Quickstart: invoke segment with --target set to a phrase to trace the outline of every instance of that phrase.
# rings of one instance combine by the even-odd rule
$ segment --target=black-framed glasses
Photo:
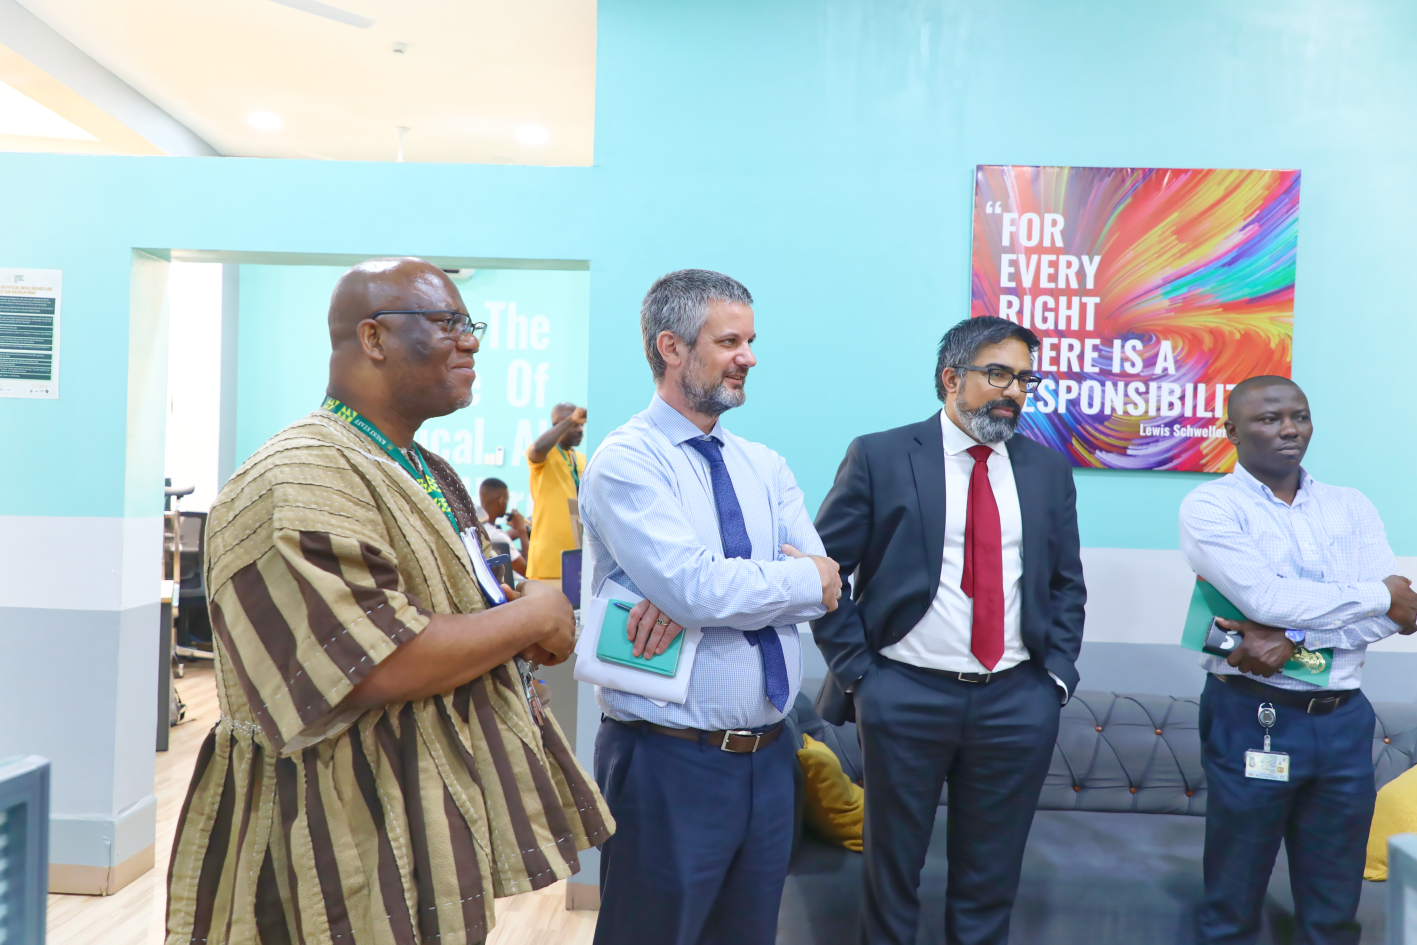
[[[471,335],[480,341],[487,330],[487,322],[474,322],[467,313],[451,310],[382,310],[370,314],[369,319],[376,319],[382,315],[401,314],[428,316],[445,316],[441,318],[428,319],[439,325],[444,334],[456,338],[463,335]]]
[[[969,371],[985,373],[989,384],[997,389],[1008,389],[1013,383],[1018,382],[1021,389],[1027,393],[1032,393],[1036,391],[1044,378],[1030,372],[1017,374],[997,367],[983,367],[971,365],[954,365],[956,371]]]

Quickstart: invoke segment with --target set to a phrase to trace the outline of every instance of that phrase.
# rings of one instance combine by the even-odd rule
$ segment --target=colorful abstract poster
[[[1300,176],[1295,170],[1162,169],[978,165],[974,209],[971,316],[998,315],[1032,329],[1043,341],[1035,367],[1046,379],[1027,405],[1019,430],[1064,454],[1078,467],[1226,472],[1233,468],[1234,452],[1223,431],[1226,395],[1242,379],[1261,374],[1290,376]]]

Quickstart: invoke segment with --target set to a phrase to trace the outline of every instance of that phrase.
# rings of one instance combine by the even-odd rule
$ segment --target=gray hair
[[[692,347],[707,320],[709,303],[715,300],[752,306],[753,300],[747,288],[733,278],[718,272],[699,269],[687,269],[666,274],[655,281],[644,298],[641,308],[641,325],[645,354],[656,380],[663,378],[667,367],[658,350],[657,339],[661,332],[669,331]]]
[[[946,399],[946,391],[942,377],[943,369],[971,364],[981,348],[991,346],[1010,339],[1016,339],[1026,344],[1031,354],[1036,353],[1040,346],[1040,340],[1034,332],[1006,319],[992,316],[981,316],[964,319],[948,330],[942,338],[938,348],[935,375],[935,384],[938,398],[943,403]]]

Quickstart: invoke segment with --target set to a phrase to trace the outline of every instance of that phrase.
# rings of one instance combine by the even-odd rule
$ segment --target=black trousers
[[[931,837],[943,783],[949,782],[945,940],[950,945],[1001,945],[1006,942],[1025,844],[1056,741],[1060,709],[1059,691],[1044,669],[1027,662],[1007,676],[985,684],[967,683],[880,656],[856,688],[855,703],[865,771],[865,887],[859,940],[870,945],[915,945],[919,915],[919,879]]]

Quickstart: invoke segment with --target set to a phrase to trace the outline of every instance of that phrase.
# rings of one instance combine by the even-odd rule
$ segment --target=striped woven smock
[[[608,839],[614,824],[592,780],[578,764],[552,714],[536,726],[510,662],[448,694],[359,713],[338,706],[370,669],[426,626],[432,613],[471,613],[485,609],[460,538],[428,495],[365,436],[322,409],[281,431],[236,472],[210,509],[207,571],[221,717],[202,747],[177,829],[168,881],[167,943],[258,943],[262,945],[376,945],[481,942],[494,922],[493,899],[541,888],[578,871],[577,851]],[[464,528],[477,522],[466,489],[447,464],[429,454],[431,469]]]

